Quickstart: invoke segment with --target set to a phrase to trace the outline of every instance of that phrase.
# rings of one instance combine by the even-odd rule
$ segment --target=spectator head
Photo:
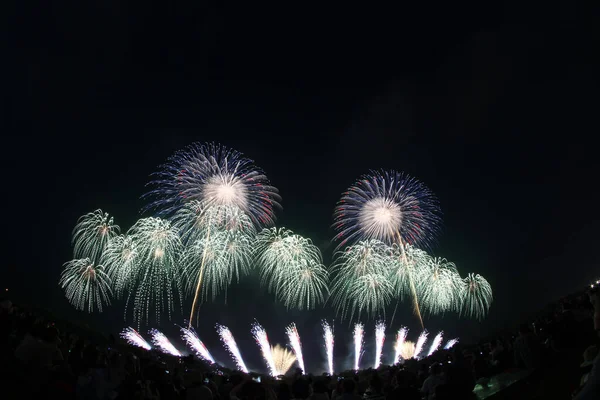
[[[310,387],[308,381],[304,379],[298,379],[293,383],[292,388],[292,393],[294,398],[297,399],[306,399],[311,396],[310,395]]]
[[[342,385],[343,393],[346,394],[350,394],[354,393],[355,389],[356,389],[356,385],[353,379],[345,379],[342,381]]]

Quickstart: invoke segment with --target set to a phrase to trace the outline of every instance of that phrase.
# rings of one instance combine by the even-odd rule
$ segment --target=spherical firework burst
[[[402,244],[410,244],[421,248],[430,246],[439,230],[440,220],[440,212],[437,200],[433,193],[421,182],[403,173],[392,171],[379,171],[362,177],[343,194],[334,212],[334,227],[338,232],[334,240],[340,240],[340,246],[359,240],[376,239],[390,245],[401,240]]]
[[[123,235],[119,235],[110,239],[101,256],[102,264],[106,266],[106,270],[113,283],[114,292],[117,297],[121,297],[124,291],[128,290],[132,282],[132,277],[136,272],[139,267],[139,260],[137,246],[131,237]]]
[[[488,312],[493,299],[492,289],[489,283],[481,275],[470,273],[464,280],[461,290],[460,299],[461,297],[461,314],[481,320]]]
[[[261,277],[262,283],[268,286],[269,291],[274,292],[279,301],[283,302],[286,307],[301,309],[313,309],[317,303],[323,303],[327,294],[328,273],[323,265],[320,251],[311,241],[284,228],[262,229],[257,238],[256,252],[258,264],[261,269]]]
[[[123,330],[120,335],[122,338],[128,342],[128,344],[142,348],[146,350],[151,350],[151,346],[134,328],[128,327]]]
[[[294,353],[285,348],[281,347],[280,345],[276,345],[270,349],[275,368],[275,376],[285,375],[292,366],[296,360]]]
[[[186,148],[177,152],[162,166],[160,171],[154,174],[154,180],[149,183],[154,188],[144,196],[153,199],[146,209],[156,209],[163,215],[169,215],[178,210],[184,204],[193,200],[199,200],[210,205],[227,205],[236,206],[249,216],[258,227],[274,224],[274,209],[278,207],[280,199],[277,189],[270,185],[269,181],[262,171],[254,165],[252,161],[236,151],[217,144],[204,144],[194,143]]]
[[[332,270],[334,275],[332,287],[332,297],[333,303],[339,313],[344,317],[349,316],[351,320],[356,312],[359,316],[365,310],[369,316],[373,316],[379,312],[383,312],[393,295],[393,287],[390,282],[389,277],[390,266],[392,262],[390,255],[390,247],[377,240],[369,240],[360,242],[337,253]]]
[[[150,310],[154,306],[157,323],[159,322],[161,313],[166,309],[168,313],[169,319],[174,308],[173,295],[175,291],[181,303],[181,273],[179,269],[178,257],[182,249],[182,245],[177,230],[168,221],[158,218],[151,217],[138,220],[130,229],[128,233],[135,245],[138,253],[135,271],[130,275],[132,290],[129,294],[129,298],[133,295],[134,306],[133,313],[134,320],[139,324],[144,320],[148,322]]]
[[[425,313],[438,314],[450,311],[459,311],[460,303],[460,290],[463,285],[462,279],[453,263],[449,262],[444,258],[428,258],[429,262],[424,264],[417,274],[415,279],[421,308]]]
[[[65,263],[59,283],[63,289],[68,300],[77,310],[83,310],[87,308],[88,312],[92,312],[96,309],[101,312],[103,304],[110,304],[111,286],[111,280],[104,270],[103,265],[95,265],[89,257],[82,259],[76,259]]]
[[[74,246],[74,258],[89,258],[94,262],[99,262],[100,257],[105,247],[111,238],[119,233],[119,226],[114,224],[113,217],[99,209],[92,212],[88,213],[79,218],[78,222],[73,231],[72,242]]]

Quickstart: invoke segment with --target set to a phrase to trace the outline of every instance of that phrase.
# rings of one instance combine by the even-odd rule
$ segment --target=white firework
[[[402,352],[407,335],[408,331],[409,330],[405,327],[401,327],[398,332],[397,335],[395,346],[394,345],[395,353],[394,364],[398,364],[399,363],[402,356]]]
[[[416,283],[421,309],[424,313],[439,314],[449,311],[459,311],[460,305],[460,291],[463,284],[462,280],[454,264],[443,258],[433,258],[429,257],[427,262],[423,264],[416,276]]]
[[[218,334],[226,349],[231,355],[239,370],[245,373],[248,373],[248,370],[244,362],[238,347],[234,338],[230,330],[225,326],[217,324],[217,330]]]
[[[182,327],[181,328],[182,338],[195,353],[202,359],[210,363],[210,364],[214,364],[215,362],[212,356],[206,347],[203,343],[199,338],[194,330]]]
[[[182,355],[174,346],[166,336],[161,332],[153,328],[150,332],[152,339],[152,344],[163,352],[177,357],[182,357]]]
[[[354,370],[358,372],[361,356],[362,358],[364,339],[364,325],[361,323],[356,323],[354,329],[353,333],[354,341]]]
[[[123,330],[120,335],[122,338],[128,342],[128,344],[142,348],[146,350],[151,350],[151,346],[134,328],[128,327]]]
[[[255,322],[252,327],[251,332],[261,351],[261,353],[269,369],[270,374],[273,376],[277,376],[278,372],[271,352],[271,348],[266,331],[261,325]]]
[[[459,342],[458,338],[454,338],[456,339],[450,339],[444,346],[444,350],[447,350],[451,348]]]
[[[61,274],[59,284],[63,289],[68,300],[77,310],[84,310],[87,308],[88,312],[92,312],[96,309],[102,313],[103,304],[110,304],[111,288],[111,282],[110,277],[106,274],[102,265],[95,265],[89,257],[82,259],[75,259],[64,264],[64,268]]]
[[[95,263],[100,262],[100,257],[109,240],[119,233],[119,226],[114,223],[113,217],[99,209],[92,212],[88,213],[79,218],[78,222],[73,231],[72,242],[74,246],[74,258],[88,258]]]
[[[137,246],[130,236],[119,235],[110,239],[102,255],[102,264],[106,266],[106,270],[113,283],[114,292],[117,297],[121,297],[124,292],[128,291],[133,281],[132,276],[134,276],[137,270],[139,261]]]
[[[295,323],[291,323],[286,329],[286,334],[296,357],[299,366],[303,373],[306,373],[303,356],[301,343],[299,334]]]
[[[385,324],[382,320],[376,323],[376,330],[375,334],[376,340],[376,351],[375,358],[374,369],[378,369],[381,364],[381,360],[384,342],[385,340]]]
[[[327,321],[322,321],[323,333],[323,338],[325,343],[326,355],[327,357],[328,371],[331,376],[334,374],[333,358],[334,342],[334,336],[332,328]]]
[[[427,330],[424,330],[419,336],[416,344],[413,358],[418,359],[425,344],[427,340],[428,334]]]
[[[438,350],[441,345],[443,338],[443,331],[440,331],[434,338],[429,350],[427,357],[431,356],[434,352]]]

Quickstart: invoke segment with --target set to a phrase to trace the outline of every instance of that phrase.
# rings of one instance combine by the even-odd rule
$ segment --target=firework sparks
[[[394,364],[398,364],[400,361],[402,350],[407,337],[408,329],[405,327],[401,327],[398,332],[397,334],[396,341],[394,346],[395,352]]]
[[[456,339],[451,339],[445,344],[444,349],[447,350],[451,348],[459,342],[458,338],[454,338]]]
[[[218,334],[226,349],[231,355],[239,370],[245,373],[248,373],[248,370],[242,358],[241,354],[234,338],[230,330],[225,326],[221,325],[217,325],[217,330]]]
[[[110,239],[119,233],[119,226],[114,224],[113,217],[99,209],[86,214],[79,218],[78,222],[73,231],[72,240],[74,247],[74,258],[90,258],[93,262],[98,263],[102,252]]]
[[[427,357],[431,356],[434,352],[438,350],[441,345],[443,338],[443,331],[440,331],[434,338],[429,350]]]
[[[272,376],[277,376],[277,369],[274,362],[272,353],[271,352],[271,348],[266,331],[261,325],[255,322],[252,327],[251,331],[254,338],[259,346],[263,357],[267,364],[269,371]]]
[[[414,354],[413,358],[418,359],[421,352],[427,340],[428,334],[427,330],[424,330],[420,335],[418,338],[415,348]]]
[[[120,335],[123,339],[127,341],[128,344],[142,348],[146,350],[151,350],[151,346],[134,328],[128,327],[123,330]]]
[[[381,364],[382,352],[385,339],[385,324],[382,320],[376,323],[375,338],[376,336],[376,353],[375,358],[374,369],[378,369]]]
[[[113,282],[115,295],[120,298],[130,287],[133,281],[132,277],[139,267],[139,263],[138,252],[136,244],[131,237],[123,235],[119,235],[110,239],[102,254],[102,264],[106,266],[107,273]]]
[[[417,291],[420,295],[421,308],[424,313],[439,314],[449,311],[458,311],[460,306],[460,289],[463,285],[462,280],[454,264],[443,258],[433,258],[429,257],[426,263],[423,264],[416,276]]]
[[[274,367],[275,367],[274,376],[278,376],[285,375],[294,363],[296,361],[296,357],[293,353],[277,344],[275,347],[271,347],[270,352],[272,356]]]
[[[182,338],[193,351],[202,359],[212,364],[216,363],[215,362],[212,356],[206,347],[203,343],[199,338],[194,330],[182,327],[180,327]]]
[[[71,260],[64,264],[64,268],[61,274],[59,284],[63,289],[68,300],[77,310],[84,310],[87,308],[88,312],[92,312],[96,309],[101,312],[103,304],[110,304],[111,286],[111,281],[108,275],[106,274],[102,265],[95,265],[90,258]]]
[[[334,342],[334,336],[332,328],[327,321],[322,321],[322,325],[324,333],[323,332],[323,337],[325,344],[326,353],[327,357],[328,369],[330,375],[334,374],[333,358]]]
[[[415,343],[410,341],[404,341],[400,349],[400,357],[404,360],[408,360],[414,357],[415,355]]]
[[[293,323],[286,327],[286,332],[290,345],[292,348],[296,357],[299,366],[303,373],[306,373],[304,363],[300,338],[296,325]]]
[[[364,325],[361,323],[356,323],[354,329],[353,333],[354,341],[354,370],[357,371],[359,370],[360,359],[361,359],[363,353],[364,335]]]
[[[487,280],[480,275],[470,273],[464,280],[461,291],[461,314],[481,320],[488,312],[493,299],[492,289]]]
[[[174,346],[164,334],[156,329],[151,329],[150,332],[152,339],[152,344],[163,352],[177,357],[182,357],[182,355]]]

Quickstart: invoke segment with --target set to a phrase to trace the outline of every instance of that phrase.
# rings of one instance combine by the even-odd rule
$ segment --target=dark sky
[[[123,327],[120,302],[103,315],[90,317],[71,310],[57,285],[61,265],[71,257],[70,234],[78,216],[98,208],[111,212],[124,230],[138,218],[147,177],[173,152],[195,141],[217,141],[243,152],[264,169],[284,199],[278,223],[313,239],[330,262],[331,214],[340,194],[360,175],[378,167],[403,170],[425,182],[438,195],[444,215],[444,229],[433,254],[455,261],[461,273],[479,272],[493,285],[495,299],[488,318],[481,324],[449,317],[427,319],[427,327],[472,341],[515,324],[548,303],[598,277],[596,249],[600,227],[597,140],[597,65],[592,64],[599,40],[598,7],[586,9],[566,1],[553,7],[525,8],[518,1],[493,10],[487,5],[397,5],[394,9],[340,6],[300,7],[282,3],[261,7],[252,2],[219,8],[198,0],[157,7],[145,1],[105,1],[48,3],[33,9],[21,3],[11,10],[6,82],[8,131],[3,146],[5,246],[0,281],[16,298],[113,332]],[[199,331],[207,344],[219,352],[213,326],[217,321],[229,324],[252,364],[263,368],[247,331],[254,317],[270,331],[273,341],[284,343],[283,326],[293,320],[300,324],[306,347],[316,355],[306,362],[318,370],[324,363],[318,352],[319,318],[334,316],[329,308],[312,313],[286,312],[250,278],[230,290],[229,304],[204,305]],[[341,358],[346,357],[347,325],[337,324]],[[397,319],[417,330],[417,323],[405,304]]]

